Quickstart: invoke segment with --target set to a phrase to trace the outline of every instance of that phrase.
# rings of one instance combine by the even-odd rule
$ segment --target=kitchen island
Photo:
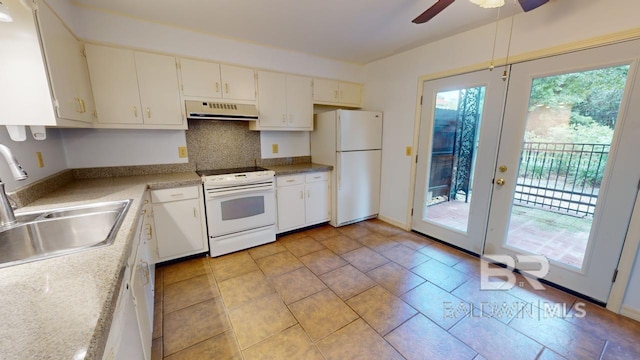
[[[102,358],[127,260],[134,242],[139,216],[143,206],[142,200],[146,189],[160,189],[200,184],[201,180],[195,172],[185,172],[139,176],[76,180],[20,209],[16,213],[127,199],[133,200],[112,245],[0,269],[0,345],[0,359],[98,359]]]

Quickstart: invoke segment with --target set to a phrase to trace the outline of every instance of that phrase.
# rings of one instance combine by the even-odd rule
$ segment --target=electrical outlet
[[[186,146],[182,146],[178,147],[178,152],[179,158],[187,158],[188,155],[187,148]]]
[[[412,152],[412,148],[411,146],[407,146],[405,152],[406,156],[411,156]]]
[[[42,154],[41,152],[36,152],[36,156],[39,169],[44,167],[44,163],[43,159]]]
[[[272,153],[276,154],[277,152],[278,154],[278,144],[272,144]]]

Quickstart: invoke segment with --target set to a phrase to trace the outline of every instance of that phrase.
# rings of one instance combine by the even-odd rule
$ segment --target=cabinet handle
[[[310,192],[311,191],[307,190],[307,198],[310,198]]]
[[[282,114],[282,122],[285,123],[286,123],[286,114]]]
[[[148,262],[144,261],[145,260],[140,260],[144,267],[143,270],[144,271],[143,275],[145,279],[145,280],[144,284],[141,285],[145,286],[148,285],[150,282],[150,268]]]
[[[341,89],[340,94],[340,99],[343,99],[343,92]]]
[[[216,82],[215,85],[215,90],[216,88],[215,92],[218,93],[220,92],[220,86],[219,82]]]
[[[225,83],[225,93],[229,93],[229,84],[227,83]]]
[[[194,218],[197,218],[196,209],[194,206],[193,210],[193,214]]]
[[[149,118],[151,118],[151,111],[149,107],[146,108],[147,116]]]
[[[337,99],[338,99],[338,90],[335,90],[334,98]]]
[[[76,103],[76,112],[81,113],[82,111],[80,103],[79,98],[75,98],[74,96],[74,99]]]
[[[85,113],[86,111],[86,107],[85,103],[83,99],[79,99],[81,107],[81,113]]]
[[[303,191],[301,189],[300,194],[300,199],[303,199],[304,197]]]
[[[182,197],[185,195],[182,193],[175,193],[170,195],[172,197]]]
[[[293,123],[293,121],[294,115],[292,114],[290,114],[288,115],[289,119],[289,123]]]
[[[295,179],[288,179],[290,180],[286,180],[286,182],[290,183],[291,182],[295,182]]]
[[[315,176],[312,178],[316,179],[320,179],[322,177],[320,176]]]
[[[151,238],[152,240],[152,228],[151,224],[147,224],[147,233],[149,241]]]
[[[138,114],[137,107],[135,106],[133,106],[133,111],[134,115],[137,119],[138,116]]]

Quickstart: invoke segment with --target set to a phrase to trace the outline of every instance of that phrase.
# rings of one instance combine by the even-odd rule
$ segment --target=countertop
[[[76,180],[23,208],[15,213],[114,200],[133,199],[130,207],[112,245],[58,257],[0,269],[0,359],[101,359],[104,349],[126,263],[136,234],[136,227],[142,207],[142,199],[146,188],[158,189],[200,184],[201,180],[195,172],[98,179]]]
[[[303,164],[282,165],[272,166],[263,166],[268,169],[276,172],[276,176],[297,174],[301,173],[329,171],[333,170],[333,166],[313,163],[305,163]]]

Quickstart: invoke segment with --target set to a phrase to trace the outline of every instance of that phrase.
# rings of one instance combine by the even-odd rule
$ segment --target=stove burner
[[[203,170],[199,170],[195,172],[200,176],[210,176],[230,174],[241,173],[255,172],[262,171],[266,171],[267,169],[261,167],[255,166],[247,167],[231,168],[223,169]]]

